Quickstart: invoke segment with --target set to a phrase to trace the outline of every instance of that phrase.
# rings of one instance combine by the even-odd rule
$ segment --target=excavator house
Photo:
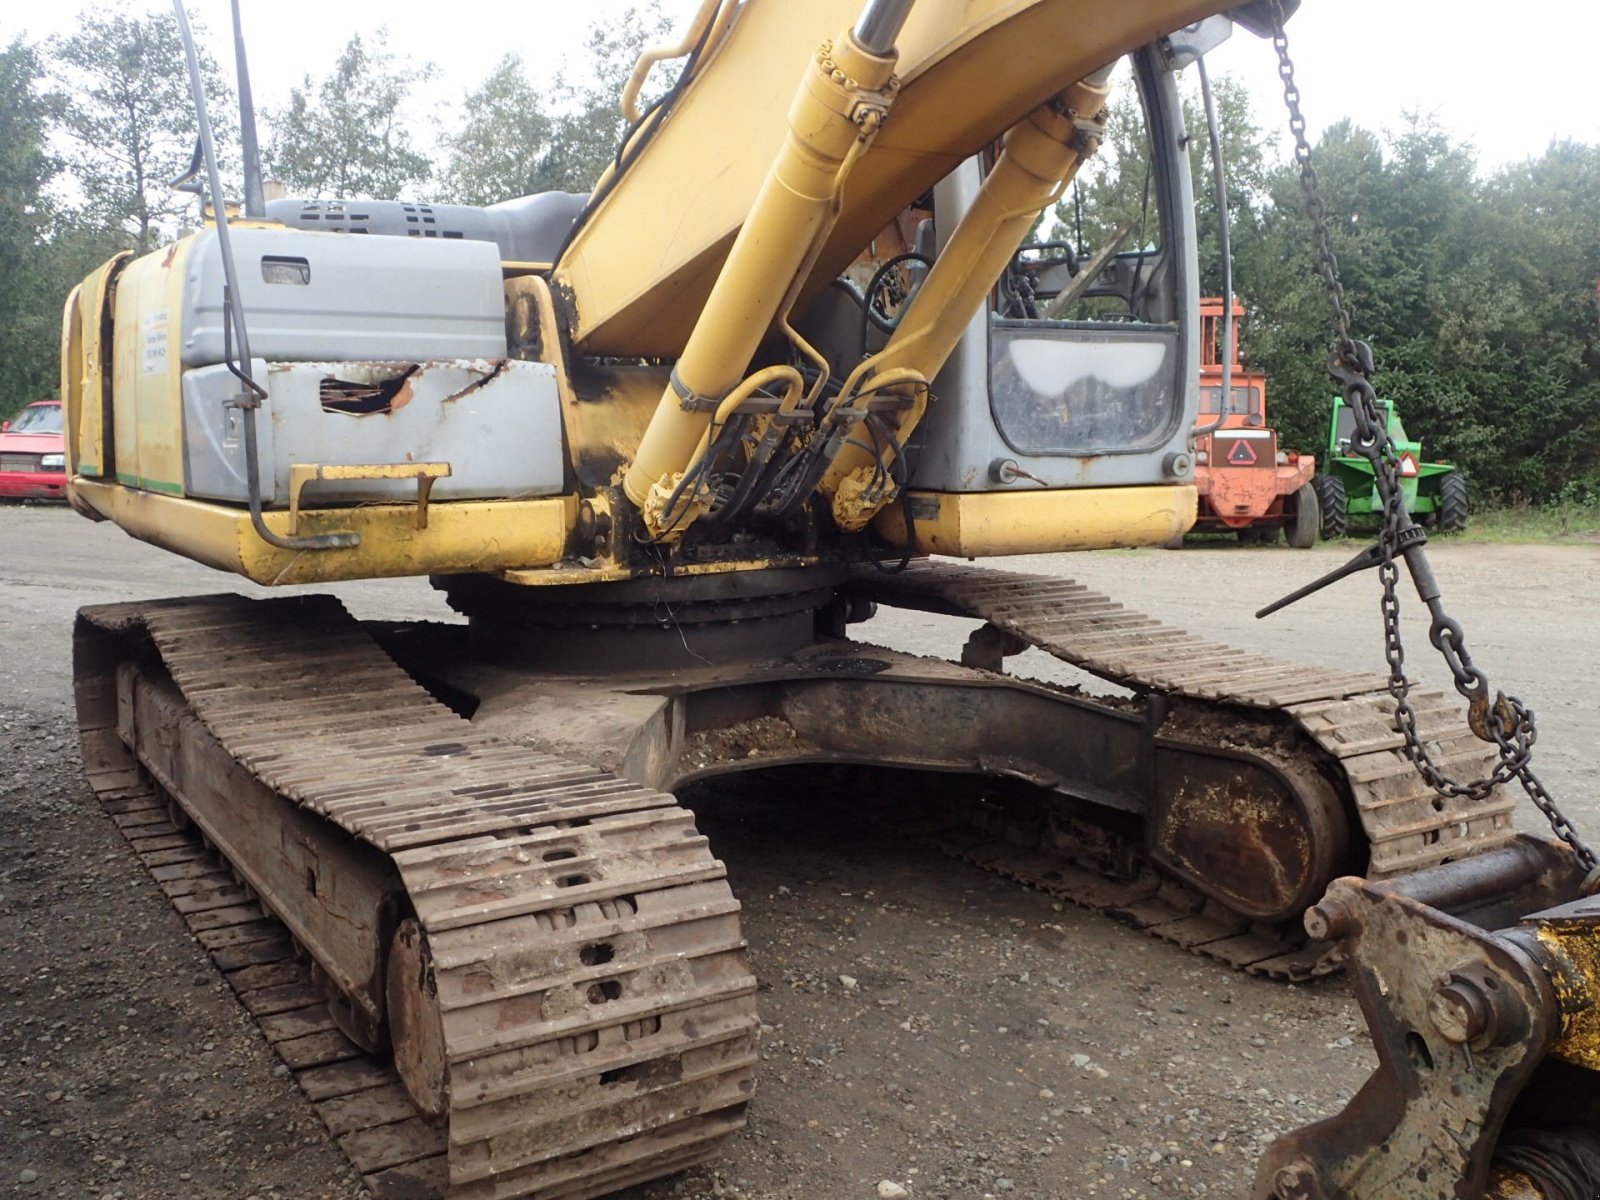
[[[1278,40],[1292,0],[807,0],[704,0],[681,44],[646,54],[621,100],[631,132],[591,194],[530,196],[483,209],[386,201],[264,201],[249,151],[243,203],[226,202],[192,48],[206,220],[162,251],[106,262],[67,301],[62,362],[71,504],[171,552],[269,586],[427,575],[464,623],[367,626],[328,596],[198,597],[83,609],[75,633],[76,696],[88,779],[379,1196],[580,1200],[672,1173],[707,1157],[740,1128],[755,1093],[757,998],[727,873],[672,790],[692,779],[799,763],[864,764],[945,773],[917,818],[945,844],[988,843],[1001,870],[1240,970],[1292,981],[1344,968],[1363,1003],[1381,1066],[1344,1112],[1279,1140],[1260,1165],[1254,1197],[1560,1200],[1595,1194],[1600,949],[1582,845],[1516,833],[1508,794],[1452,794],[1414,769],[1385,678],[1289,664],[1193,638],[1067,580],[968,565],[980,557],[1164,544],[1194,524],[1200,339],[1194,196],[1175,79],[1236,29]],[[1143,121],[1142,211],[1088,257],[1019,254],[1037,220],[1101,147],[1111,87],[1131,88]],[[850,636],[878,605],[959,616],[973,627],[959,662],[907,656]],[[1494,758],[1453,697],[1411,691],[1412,732],[1452,774],[1484,775]],[[1009,675],[1004,660],[1031,646],[1133,693],[1115,703]],[[641,104],[652,68],[674,81]]]

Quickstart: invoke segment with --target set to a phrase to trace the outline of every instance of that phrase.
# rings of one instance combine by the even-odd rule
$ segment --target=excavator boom
[[[572,338],[579,353],[675,357],[680,353],[773,163],[790,132],[787,118],[796,86],[824,44],[851,26],[860,8],[859,0],[816,0],[804,4],[744,3],[658,129],[647,125],[621,185],[600,184],[594,202],[556,265],[552,281],[572,306]],[[836,224],[803,284],[812,294],[838,275],[889,221],[962,162],[994,141],[1061,90],[1161,35],[1232,7],[1216,0],[1135,0],[1113,5],[1074,0],[919,0],[894,43],[899,86],[888,121],[850,180]],[[791,281],[771,278],[765,283],[782,295]]]

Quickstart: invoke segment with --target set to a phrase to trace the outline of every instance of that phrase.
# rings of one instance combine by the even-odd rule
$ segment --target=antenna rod
[[[235,47],[243,168],[243,212],[246,219],[264,219],[266,215],[263,185],[263,176],[245,45],[242,30],[239,0],[232,0],[232,17]]]

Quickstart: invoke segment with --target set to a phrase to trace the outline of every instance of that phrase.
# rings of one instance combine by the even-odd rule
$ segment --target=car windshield
[[[12,423],[9,431],[15,433],[63,433],[63,420],[61,405],[51,404],[49,405],[34,405],[24,409]]]

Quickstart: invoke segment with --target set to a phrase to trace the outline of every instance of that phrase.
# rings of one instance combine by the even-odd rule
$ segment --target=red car
[[[0,425],[0,499],[66,499],[65,447],[62,406],[59,401],[50,400],[31,403],[13,420]]]

